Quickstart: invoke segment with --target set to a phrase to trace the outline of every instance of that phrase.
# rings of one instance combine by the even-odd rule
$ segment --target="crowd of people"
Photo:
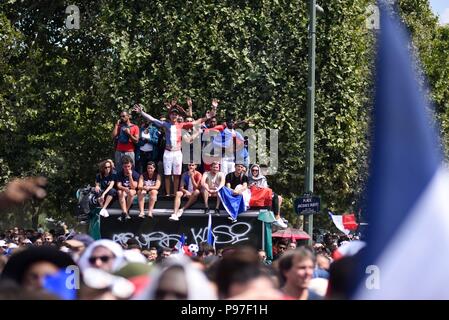
[[[186,252],[177,248],[155,247],[143,248],[137,239],[132,238],[122,245],[108,239],[94,240],[89,235],[77,233],[63,225],[57,230],[25,230],[17,227],[0,234],[0,299],[111,299],[115,300],[138,299],[150,300],[169,299],[257,299],[290,300],[338,299],[346,298],[347,283],[351,275],[352,256],[335,256],[335,246],[343,246],[349,239],[342,237],[328,236],[323,243],[314,243],[311,247],[298,244],[294,240],[282,239],[273,246],[274,259],[269,261],[265,251],[243,246],[230,246],[218,250],[206,243],[200,243],[195,250]]]
[[[264,207],[272,210],[276,219],[274,223],[277,227],[287,228],[286,220],[281,217],[282,197],[269,188],[267,180],[262,171],[263,167],[256,164],[251,165],[244,137],[235,128],[244,125],[247,121],[236,121],[232,115],[228,114],[224,123],[217,125],[216,112],[219,100],[213,99],[211,110],[207,112],[205,117],[194,120],[192,116],[192,100],[187,98],[188,112],[174,100],[168,104],[168,116],[158,119],[146,113],[141,105],[137,104],[133,107],[133,111],[141,116],[141,126],[131,123],[131,114],[125,110],[120,113],[120,118],[115,125],[112,134],[115,144],[114,160],[108,159],[101,162],[93,190],[101,207],[100,216],[109,217],[108,206],[117,199],[122,212],[118,220],[125,221],[131,219],[129,212],[137,196],[139,218],[153,217],[153,210],[158,197],[162,196],[174,198],[173,213],[168,219],[178,222],[184,211],[194,204],[201,197],[204,203],[204,214],[220,214],[221,204],[228,213],[230,221],[237,222],[238,214],[252,207]],[[201,145],[198,158],[194,155],[196,149],[192,145],[195,139],[200,139]],[[210,199],[214,199],[214,208],[209,207]],[[181,207],[182,199],[187,199],[186,203]],[[163,177],[158,173],[163,168]],[[185,155],[189,155],[189,159],[185,159]]]
[[[347,298],[348,287],[354,266],[354,256],[364,246],[361,242],[356,250],[343,250],[346,245],[356,243],[359,239],[328,234],[308,246],[290,239],[276,239],[271,253],[244,246],[231,246],[217,249],[206,243],[190,244],[188,251],[177,245],[173,248],[158,246],[144,249],[137,238],[128,239],[124,245],[107,239],[95,240],[88,235],[71,230],[63,223],[58,229],[46,230],[41,226],[36,230],[16,227],[0,234],[0,299],[100,299],[123,300],[200,299],[297,300],[334,299]],[[244,139],[235,132],[234,121],[229,117],[225,124],[218,125],[214,115],[219,101],[213,100],[212,109],[205,118],[180,120],[184,109],[173,102],[169,106],[168,121],[156,119],[145,113],[139,104],[133,108],[146,119],[140,128],[132,124],[128,112],[123,112],[113,131],[113,136],[116,141],[115,165],[111,158],[100,163],[95,186],[92,190],[102,208],[100,214],[107,218],[109,214],[106,208],[117,199],[123,212],[119,219],[125,221],[130,218],[129,214],[134,198],[138,199],[139,217],[151,216],[163,184],[167,195],[174,198],[173,213],[168,219],[178,221],[186,210],[202,196],[206,214],[220,214],[220,204],[235,196],[245,203],[244,208],[250,206],[271,207],[276,217],[276,222],[280,228],[287,226],[280,216],[282,198],[270,189],[266,178],[262,173],[262,166],[250,164],[247,157],[241,162],[236,152],[245,148]],[[182,158],[180,139],[191,139],[195,132],[202,135],[209,130],[216,130],[222,138],[218,143],[222,148],[219,162],[215,153],[206,153],[201,162],[190,161],[181,176]],[[0,195],[0,209],[34,198],[45,198],[45,178],[31,178],[12,181]],[[227,211],[231,220],[236,221],[239,212]],[[209,209],[209,198],[216,198],[215,208]],[[161,165],[164,171],[164,180],[157,171]],[[192,129],[191,134],[184,135],[182,128]],[[226,148],[234,148],[230,156],[226,157]],[[185,197],[189,200],[182,206],[181,199]],[[145,198],[149,207],[145,215]],[[164,151],[161,158],[161,145]],[[192,124],[201,125],[199,129]]]

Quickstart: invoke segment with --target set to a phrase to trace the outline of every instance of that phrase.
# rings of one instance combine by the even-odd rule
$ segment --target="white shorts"
[[[182,154],[181,150],[175,151],[173,151],[165,150],[163,157],[164,176],[165,175],[181,175],[182,167]]]
[[[235,164],[234,159],[222,158],[220,162],[220,171],[226,175],[231,172],[234,172],[235,170]]]

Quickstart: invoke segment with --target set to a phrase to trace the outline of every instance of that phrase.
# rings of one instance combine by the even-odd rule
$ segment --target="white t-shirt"
[[[153,151],[153,145],[148,142],[141,146],[140,149],[141,151],[146,152]],[[145,133],[145,130],[142,134],[142,138],[146,140],[149,140],[150,138],[150,133]]]

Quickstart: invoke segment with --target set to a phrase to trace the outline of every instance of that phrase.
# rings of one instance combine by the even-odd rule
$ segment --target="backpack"
[[[89,216],[92,209],[98,205],[97,197],[90,186],[88,186],[78,190],[77,195],[78,199],[78,203],[76,207],[75,215],[78,221],[83,224],[89,220]]]
[[[132,124],[131,126],[125,125],[121,125],[119,130],[120,130],[119,134],[118,135],[117,142],[121,144],[126,144],[129,142],[130,138],[126,133],[124,133],[123,129],[126,128],[130,128],[130,129],[136,125]]]

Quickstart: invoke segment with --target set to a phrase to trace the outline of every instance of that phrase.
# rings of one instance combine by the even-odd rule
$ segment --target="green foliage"
[[[84,2],[80,3],[81,21],[79,30],[65,29],[65,9],[69,2],[60,0],[24,1],[0,4],[0,129],[3,142],[0,146],[0,183],[14,176],[43,174],[49,178],[49,196],[45,201],[22,209],[28,218],[43,213],[59,218],[65,217],[74,209],[74,193],[78,187],[93,181],[97,162],[112,156],[113,149],[110,134],[119,111],[137,102],[143,103],[151,114],[158,116],[164,111],[163,102],[177,95],[183,104],[186,95],[193,97],[195,116],[202,116],[213,97],[220,99],[220,117],[228,109],[241,118],[250,118],[257,128],[279,129],[279,173],[269,179],[273,188],[285,197],[283,212],[292,215],[292,200],[304,192],[306,91],[307,87],[307,1],[300,0],[216,1],[161,1],[127,0]],[[374,35],[365,28],[365,10],[370,0],[335,0],[321,3],[326,13],[318,17],[317,32],[317,51],[315,149],[315,193],[321,195],[325,206],[338,212],[357,209],[367,175],[372,84],[371,79]],[[401,0],[400,5],[406,22],[410,25],[430,83],[444,132],[448,131],[447,111],[448,99],[447,69],[448,30],[438,27],[426,1]],[[319,226],[329,222],[327,217],[317,217]]]

